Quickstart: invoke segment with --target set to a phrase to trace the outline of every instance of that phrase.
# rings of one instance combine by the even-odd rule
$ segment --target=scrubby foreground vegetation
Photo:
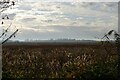
[[[99,45],[84,45],[64,46],[66,45],[60,46],[27,46],[23,45],[19,46],[12,45],[10,46],[3,46],[3,57],[2,55],[3,63],[3,79],[6,78],[22,78],[20,79],[29,78],[71,78],[76,78],[82,80],[94,80],[92,79],[102,80],[111,79],[116,80],[118,79],[117,74],[118,76],[117,68],[117,64],[118,58],[116,48],[112,46],[106,46],[107,48],[108,52],[104,49],[105,46]]]

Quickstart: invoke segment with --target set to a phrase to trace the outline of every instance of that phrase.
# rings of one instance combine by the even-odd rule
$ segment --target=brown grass
[[[30,45],[32,46],[23,45],[19,46],[13,45],[9,46],[3,46],[3,57],[2,55],[3,61],[3,78],[79,78],[83,80],[84,79],[92,79],[99,78],[103,79],[100,77],[107,78],[113,78],[115,79],[117,75],[117,71],[116,67],[117,61],[117,56],[115,47],[113,47],[107,46],[110,53],[107,53],[103,46],[97,45],[64,45],[58,46],[60,45],[55,46],[51,45],[45,45],[40,46]]]

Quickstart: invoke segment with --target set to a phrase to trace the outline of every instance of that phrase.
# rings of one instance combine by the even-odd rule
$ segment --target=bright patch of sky
[[[70,2],[59,2],[55,1],[51,2],[45,2],[50,0],[31,0],[27,1],[22,1],[16,5],[15,6],[11,11],[11,9],[3,13],[9,13],[10,19],[13,23],[13,25],[17,26],[19,28],[20,32],[18,33],[17,34],[16,38],[12,38],[16,40],[37,39],[51,39],[51,38],[55,39],[62,38],[89,39],[97,39],[94,37],[98,37],[100,38],[107,32],[112,29],[117,30],[118,26],[118,3],[116,2],[74,2],[70,0]],[[12,28],[10,33],[12,33],[15,29],[16,28]]]

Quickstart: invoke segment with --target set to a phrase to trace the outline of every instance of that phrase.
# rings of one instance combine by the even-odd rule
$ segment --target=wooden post
[[[116,41],[117,50],[118,58],[118,63],[117,67],[118,71],[118,80],[120,77],[120,38],[117,38]]]
[[[118,79],[120,79],[120,19],[119,21],[120,17],[120,2],[118,2],[118,33],[119,35],[116,40],[117,49],[118,59]]]

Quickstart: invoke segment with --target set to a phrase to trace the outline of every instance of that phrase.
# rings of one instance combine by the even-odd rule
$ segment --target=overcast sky
[[[22,1],[17,4],[11,11],[11,9],[4,12],[9,14],[10,19],[8,22],[6,19],[6,23],[10,23],[11,22],[13,23],[13,27],[11,28],[9,33],[11,33],[17,28],[15,27],[19,28],[19,31],[14,39],[13,37],[12,39],[19,40],[34,39],[32,40],[39,39],[56,39],[60,38],[81,39],[97,39],[97,37],[100,38],[107,32],[112,29],[117,30],[118,28],[118,7],[117,2],[80,2],[78,3],[70,1],[71,2],[44,2],[48,0],[41,1],[39,0],[29,0],[29,2],[27,1]]]

